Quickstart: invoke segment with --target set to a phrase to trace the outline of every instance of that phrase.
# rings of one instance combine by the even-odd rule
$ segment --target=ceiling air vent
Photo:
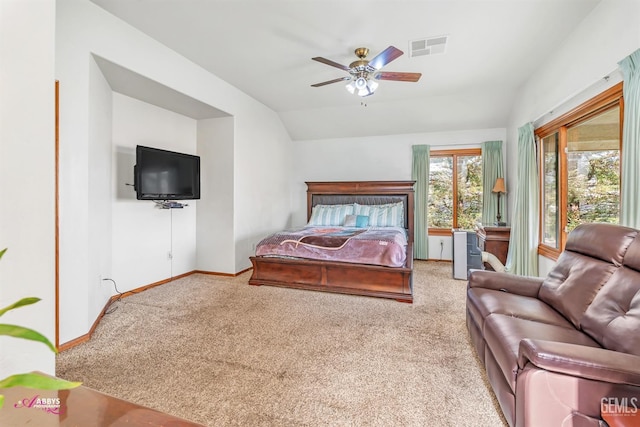
[[[436,36],[438,37],[433,37],[415,40],[410,42],[410,50],[409,56],[412,57],[433,55],[445,53],[448,36]]]

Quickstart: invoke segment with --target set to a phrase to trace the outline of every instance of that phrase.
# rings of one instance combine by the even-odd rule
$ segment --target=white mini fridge
[[[453,247],[453,279],[468,280],[469,269],[484,269],[482,261],[482,253],[478,246],[476,232],[471,230],[466,230],[454,229],[452,241]]]

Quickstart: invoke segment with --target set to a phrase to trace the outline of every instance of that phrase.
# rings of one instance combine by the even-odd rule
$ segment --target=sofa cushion
[[[518,369],[518,356],[520,341],[526,338],[569,343],[593,347],[600,347],[598,343],[582,332],[575,329],[523,319],[501,314],[491,314],[485,320],[483,334],[488,348],[494,357],[511,389],[515,393],[516,376]]]
[[[622,263],[628,249],[638,232],[634,229],[611,224],[592,224],[579,225],[569,235],[564,251],[542,285],[538,296],[542,301],[546,302],[570,320],[576,328],[580,328],[582,317],[600,289]]]
[[[625,265],[617,270],[596,296],[586,311],[582,324],[582,329],[607,349],[628,353],[640,356],[640,272],[636,270],[640,265],[640,241],[636,240],[630,247],[625,258]]]
[[[613,224],[601,223],[590,223],[577,226],[569,235],[565,247],[565,251],[575,252],[619,266],[622,262],[628,248],[638,234],[638,230]]]
[[[536,298],[505,292],[495,290],[479,288],[472,288],[468,290],[467,303],[468,308],[479,327],[482,328],[484,318],[491,314],[502,314],[510,316],[570,328],[574,326],[565,318],[545,303]]]
[[[585,311],[599,290],[611,276],[617,267],[612,264],[577,253],[565,251],[561,255],[556,264],[542,284],[538,297],[559,312],[571,322],[576,328],[580,328],[580,324]]]

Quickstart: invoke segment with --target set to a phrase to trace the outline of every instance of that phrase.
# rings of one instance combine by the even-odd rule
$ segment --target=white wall
[[[234,118],[232,155],[220,160],[233,166],[233,204],[221,203],[208,213],[225,215],[231,211],[232,221],[221,225],[233,231],[233,248],[224,240],[214,240],[201,255],[202,259],[215,260],[219,272],[235,273],[250,266],[249,260],[256,237],[287,221],[290,210],[290,139],[279,118],[273,111],[87,0],[56,0],[56,50],[55,73],[61,84],[61,171],[60,200],[62,208],[60,219],[61,247],[60,253],[61,303],[66,315],[60,325],[60,341],[64,343],[87,333],[104,305],[105,295],[97,283],[102,275],[112,276],[125,289],[144,280],[164,279],[197,266],[196,243],[192,244],[196,221],[185,217],[193,214],[195,209],[172,210],[171,217],[150,208],[144,215],[156,215],[152,221],[171,220],[187,231],[185,241],[179,241],[182,234],[160,235],[145,243],[151,248],[166,248],[166,238],[173,238],[173,246],[180,245],[179,254],[168,265],[174,270],[160,269],[154,277],[139,273],[140,266],[126,263],[119,253],[124,240],[120,226],[125,222],[116,209],[110,215],[91,205],[103,206],[112,202],[112,191],[91,192],[96,188],[105,189],[105,180],[114,183],[112,176],[89,177],[93,173],[106,174],[105,169],[119,176],[119,163],[130,162],[131,152],[117,143],[111,157],[103,158],[105,135],[99,134],[103,120],[92,116],[106,110],[106,104],[92,54],[228,113]],[[112,230],[115,239],[104,247],[98,247],[103,238],[101,228]],[[192,151],[196,152],[197,128],[196,123],[188,138]],[[158,254],[142,251],[141,257],[150,256],[153,260],[141,260],[146,265],[155,264]],[[131,209],[128,221],[137,222],[144,220]],[[114,108],[114,120],[120,109]],[[147,108],[139,107],[136,115]],[[106,248],[111,244],[111,257]]]
[[[54,40],[55,8],[53,2],[42,0],[1,0],[0,7],[0,198],[6,205],[0,210],[0,248],[10,248],[0,262],[0,306],[5,306],[23,297],[34,296],[42,299],[35,305],[21,308],[2,317],[2,323],[15,323],[38,330],[54,342],[55,324],[54,213]],[[12,374],[37,370],[51,374],[55,374],[55,355],[42,344],[0,336],[0,379]]]
[[[272,111],[254,105],[249,107],[246,115],[236,115],[234,132],[235,136],[234,155],[234,197],[235,273],[244,270],[251,266],[249,256],[255,254],[255,244],[267,234],[281,229],[290,222],[291,204],[292,151],[294,147],[282,123]]]
[[[293,215],[291,224],[297,226],[306,223],[306,181],[397,180],[410,180],[412,171],[412,145],[427,144],[433,150],[459,148],[479,148],[484,141],[497,140],[505,141],[506,130],[501,128],[446,132],[382,136],[372,137],[298,141],[294,145],[294,156],[293,160],[294,182],[292,190]],[[440,242],[443,241],[442,259],[450,260],[452,248],[451,237],[431,236],[429,240],[429,258],[440,259],[441,249]],[[502,144],[505,149],[508,144]]]
[[[234,212],[232,208],[234,203],[234,117],[198,120],[197,143],[197,151],[201,158],[201,199],[198,203],[197,222],[197,266],[198,270],[213,272],[236,273],[232,268],[235,264],[235,251],[230,250],[221,253],[216,251],[218,246],[234,247]]]
[[[92,254],[87,259],[87,274],[98,271],[99,276],[95,277],[88,276],[87,286],[80,290],[86,293],[87,300],[91,304],[85,312],[88,320],[91,313],[99,312],[104,306],[111,294],[111,288],[100,278],[108,277],[111,272],[112,256],[113,249],[111,240],[112,228],[112,217],[111,200],[104,195],[111,192],[112,183],[110,178],[112,165],[112,91],[94,60],[90,57],[89,62],[89,139],[91,143],[88,147],[88,180],[87,184],[88,198],[88,254]],[[74,307],[65,306],[60,312],[61,321],[65,322],[70,314],[74,312]]]
[[[578,105],[586,97],[583,92],[593,92],[593,87],[603,90],[615,82],[604,83],[600,82],[603,77],[616,70],[618,62],[640,47],[640,26],[637,21],[640,16],[640,3],[636,0],[603,0],[592,12],[549,57],[537,70],[522,88],[513,108],[509,121],[508,136],[509,143],[507,169],[512,188],[517,184],[517,140],[518,128],[528,122],[537,120],[544,115],[544,120],[537,122],[542,124],[551,120],[569,109]],[[553,263],[541,259],[539,273],[542,277],[547,274]],[[509,197],[509,205],[513,205],[513,197]],[[554,110],[554,114],[547,114],[550,110]],[[566,102],[569,98],[574,101]]]
[[[136,145],[140,145],[196,155],[197,121],[187,117],[118,93],[113,93],[113,145],[114,165],[108,176],[112,176],[112,196],[111,203],[113,215],[112,235],[113,255],[112,273],[103,272],[104,277],[109,277],[117,282],[119,291],[123,292],[195,270],[197,200],[183,201],[189,205],[181,209],[161,209],[152,201],[137,200],[133,185],[134,180],[133,171]],[[111,283],[101,283],[113,290]]]

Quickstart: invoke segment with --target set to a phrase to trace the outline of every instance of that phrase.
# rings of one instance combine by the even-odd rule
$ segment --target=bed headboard
[[[414,187],[415,181],[344,181],[340,182],[306,182],[308,188],[307,193],[307,220],[310,219],[313,206],[320,204],[330,205],[334,204],[357,203],[366,205],[396,203],[400,201],[404,203],[405,217],[404,221],[410,242],[413,242],[414,234]]]

